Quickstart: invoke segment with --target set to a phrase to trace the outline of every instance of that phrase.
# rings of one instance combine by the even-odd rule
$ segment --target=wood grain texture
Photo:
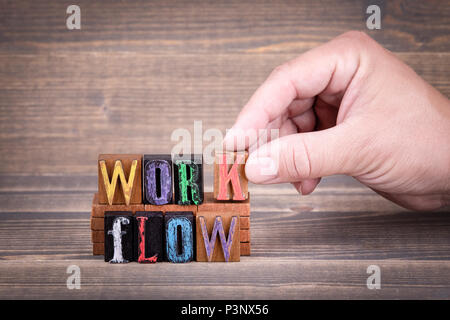
[[[158,205],[146,204],[145,206],[144,204],[145,211],[162,211],[163,213],[173,211],[171,212],[182,211],[187,211],[191,212],[195,215],[197,211],[197,206],[195,205],[183,205],[172,204]]]
[[[132,204],[128,205],[122,204],[111,205],[107,204],[100,204],[99,201],[98,197],[98,193],[95,193],[93,197],[92,207],[91,212],[91,217],[94,218],[103,218],[106,211],[129,211],[133,213],[133,214],[137,212],[138,211],[144,211],[145,207],[144,204]],[[92,229],[95,230],[100,230],[98,229]]]
[[[104,242],[96,242],[92,243],[92,254],[95,255],[104,255]],[[104,237],[104,234],[103,235]]]
[[[240,251],[241,257],[244,256],[250,256],[251,254],[251,243],[249,242],[241,242],[240,247]],[[242,228],[241,231],[242,233]]]
[[[3,2],[0,14],[2,40],[0,49],[11,52],[38,52],[42,50],[69,51],[134,51],[186,53],[211,52],[253,52],[302,51],[316,46],[349,29],[366,29],[366,9],[369,4],[379,4],[382,11],[382,32],[370,31],[373,36],[391,50],[422,51],[448,51],[450,47],[449,41],[450,27],[446,22],[450,14],[447,2],[436,0],[423,2],[410,0],[372,1],[333,0],[326,3],[294,0],[257,2],[241,0],[198,1],[187,3],[181,0],[167,2],[163,0],[149,2],[144,0],[124,1],[105,0],[100,3],[87,0],[76,1],[82,11],[82,30],[68,33],[64,21],[67,4],[50,1],[37,3],[31,0]]]
[[[351,182],[347,185],[348,191],[342,191],[334,179],[327,179],[319,187],[317,196],[298,197],[294,190],[281,188],[276,196],[267,196],[263,187],[259,187],[254,191],[258,194],[252,197],[254,208],[252,219],[252,242],[261,249],[265,246],[267,251],[279,255],[271,244],[286,239],[283,252],[290,251],[289,256],[318,257],[330,259],[341,257],[349,258],[350,253],[356,258],[368,257],[373,258],[438,259],[450,259],[449,231],[450,217],[447,212],[421,213],[404,211],[393,205],[389,211],[385,209],[366,211],[357,203],[376,202],[380,204],[386,201],[368,189],[367,194],[373,193],[373,200],[368,197],[346,197],[346,193],[353,194],[366,190],[363,186],[350,188]],[[50,252],[59,247],[68,253],[83,251],[83,247],[88,248],[90,244],[89,212],[90,196],[84,198],[87,210],[78,212],[63,204],[53,212],[27,212],[18,206],[9,212],[5,211],[0,214],[2,242],[0,256],[4,259],[9,259],[9,255],[26,258],[33,251],[38,255],[42,254],[46,249]],[[337,202],[334,210],[322,210],[322,206],[327,209],[328,205],[320,202],[321,195],[331,192],[355,204],[352,210],[341,210],[342,202]],[[280,198],[281,205],[273,205],[275,198]],[[315,207],[308,206],[311,201],[315,201]],[[29,230],[23,234],[17,230]]]
[[[250,230],[246,229],[244,229],[240,228],[240,242],[250,242]]]
[[[246,229],[250,229],[250,217],[240,217],[240,224],[241,230]]]
[[[90,226],[92,231],[104,231],[104,218],[91,217],[90,222]],[[126,212],[128,211],[123,211]]]
[[[91,227],[91,239],[92,243],[104,243],[104,230],[92,229],[92,224]]]
[[[250,193],[248,193],[247,199],[243,201],[229,201],[225,200],[223,201],[214,199],[214,194],[211,192],[204,192],[204,203],[197,206],[197,212],[212,212],[212,211],[220,213],[223,212],[232,212],[237,214],[243,217],[249,217],[251,213]]]
[[[26,265],[18,261],[7,261],[0,265],[0,282],[4,287],[8,287],[8,293],[3,293],[1,298],[8,299],[33,298],[48,299],[55,297],[69,299],[89,299],[93,297],[107,299],[124,299],[124,297],[138,299],[171,299],[177,298],[193,299],[193,292],[197,299],[269,299],[332,299],[338,297],[342,299],[380,299],[384,298],[397,299],[401,298],[414,299],[421,296],[433,299],[448,298],[450,283],[447,277],[440,278],[435,274],[450,274],[450,265],[444,261],[367,260],[363,261],[345,260],[298,260],[244,257],[239,263],[225,264],[220,263],[214,264],[201,263],[179,264],[159,263],[151,265],[132,263],[122,267],[101,262],[99,258],[81,261],[68,259],[64,261],[37,261],[32,264]],[[366,267],[376,263],[383,271],[384,287],[380,290],[368,290],[365,284],[367,278]],[[66,284],[67,278],[66,269],[69,264],[78,264],[82,273],[81,290],[67,290]],[[195,272],[202,275],[203,281],[194,281],[185,273],[192,274],[195,267]],[[13,268],[22,277],[18,278],[12,277],[10,272]],[[111,290],[105,290],[106,283]],[[273,272],[282,268],[283,272]]]
[[[193,135],[193,120],[202,120],[203,130],[230,128],[241,108],[273,68],[350,29],[363,30],[415,70],[421,77],[450,98],[450,8],[446,1],[415,1],[407,0],[377,1],[382,11],[382,30],[366,31],[366,7],[376,1],[331,0],[325,2],[287,0],[258,2],[242,0],[194,1],[76,1],[82,12],[82,31],[67,31],[64,20],[67,3],[52,1],[5,1],[0,6],[0,204],[0,299],[39,298],[91,299],[96,298],[221,299],[370,298],[378,299],[395,298],[450,298],[450,209],[424,213],[407,212],[351,179],[338,176],[323,179],[317,190],[309,196],[299,196],[291,186],[248,186],[252,196],[251,257],[243,257],[237,264],[170,264],[113,266],[92,255],[93,251],[103,254],[103,244],[91,244],[90,217],[92,196],[97,190],[96,156],[101,153],[167,153],[174,144],[170,137],[174,129],[186,127]],[[382,274],[382,290],[367,290],[367,267],[372,264],[380,266]],[[80,265],[82,290],[66,290],[67,266]],[[214,169],[205,165],[205,191],[212,191]]]
[[[104,151],[118,153],[167,153],[172,131],[181,127],[192,130],[193,120],[203,120],[203,128],[229,129],[240,110],[254,91],[275,67],[343,32],[353,29],[363,30],[389,49],[445,95],[450,98],[450,42],[449,9],[445,1],[382,1],[382,30],[368,31],[365,26],[367,1],[335,0],[326,3],[306,1],[267,1],[256,4],[251,1],[202,1],[190,4],[179,0],[167,4],[163,1],[104,1],[100,3],[84,0],[77,2],[82,9],[82,30],[67,31],[64,21],[66,3],[24,1],[3,1],[0,16],[0,146],[1,174],[95,174],[95,157]]]
[[[64,201],[53,201],[53,210],[45,211],[41,210],[29,211],[29,204],[4,203],[0,217],[0,298],[35,297],[129,297],[161,297],[186,298],[194,296],[200,299],[206,296],[205,289],[210,293],[209,298],[227,298],[233,294],[234,283],[239,283],[235,298],[363,298],[444,298],[450,296],[450,284],[448,278],[450,254],[450,212],[443,210],[439,212],[409,212],[399,208],[353,180],[340,176],[324,179],[316,192],[309,196],[300,197],[290,186],[251,186],[252,202],[251,257],[241,257],[238,268],[226,269],[217,266],[205,268],[196,263],[191,263],[183,269],[173,269],[173,264],[163,263],[151,271],[145,266],[139,270],[133,262],[123,269],[112,269],[99,256],[93,256],[89,224],[92,195],[96,185],[96,176],[90,179],[73,177],[45,177],[25,179],[0,179],[0,190],[9,180],[14,190],[23,189],[22,199],[36,193],[47,201],[63,190],[76,190],[79,185],[92,186],[88,193],[64,192],[69,203],[78,203],[73,208]],[[80,265],[83,277],[81,294],[66,290],[66,267],[72,264]],[[379,265],[382,271],[382,289],[375,292],[365,287],[366,269],[371,264]],[[225,277],[219,281],[211,277],[221,271]],[[182,275],[168,282],[169,276],[181,271]],[[43,186],[43,191],[39,191],[39,185]]]

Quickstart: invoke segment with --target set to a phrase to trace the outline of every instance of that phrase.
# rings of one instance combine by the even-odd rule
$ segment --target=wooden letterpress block
[[[132,204],[128,205],[122,204],[118,205],[100,204],[99,202],[98,193],[95,193],[93,198],[91,214],[91,217],[98,218],[103,218],[106,211],[129,211],[133,213],[133,214],[138,211],[144,211],[146,207],[142,204]],[[103,226],[99,229],[92,229],[95,230],[103,230]]]
[[[212,192],[204,192],[204,200],[202,204],[197,206],[197,212],[206,212],[213,211],[222,213],[223,212],[230,212],[238,214],[241,217],[250,217],[250,193],[246,200],[237,202],[224,201],[220,201],[215,199]]]
[[[210,262],[226,261],[227,262],[240,261],[240,236],[239,215],[231,212],[222,212],[220,213],[212,211],[213,212],[198,212],[196,219],[197,256],[197,261]]]
[[[166,255],[168,262],[181,263],[189,262],[194,259],[195,245],[194,237],[195,237],[194,217],[192,212],[166,212],[164,217],[165,223],[165,233]]]
[[[104,218],[92,217],[91,218],[90,223],[92,231],[97,230],[103,231],[104,229]]]
[[[141,171],[142,155],[138,154],[103,154],[98,156],[98,191],[99,203],[112,205],[119,204],[142,204],[142,192]]]
[[[241,230],[244,229],[250,229],[250,217],[240,217],[240,226]]]
[[[202,154],[195,155],[181,156],[174,155],[173,159],[174,177],[174,203],[180,205],[200,205],[203,201],[203,158]]]
[[[104,230],[91,230],[91,242],[94,243],[104,243]]]
[[[245,166],[248,156],[248,152],[217,152],[216,150],[214,169],[214,198],[218,200],[224,200],[243,201],[248,198],[248,181],[245,174]]]
[[[103,241],[99,243],[94,243],[92,244],[93,248],[93,255],[104,255],[104,243]]]
[[[248,229],[242,229],[241,227],[240,232],[240,242],[250,242],[250,230]]]
[[[195,217],[197,210],[197,206],[195,205],[185,205],[181,206],[176,204],[156,205],[146,204],[145,207],[145,211],[162,211],[163,213],[170,212],[184,212],[189,211],[187,212],[192,212]]]
[[[240,244],[241,256],[250,256],[251,254],[251,243],[249,242],[241,242]]]
[[[162,205],[172,203],[172,161],[170,153],[169,155],[143,155],[143,169],[142,171],[143,175],[142,179],[143,183],[143,199],[146,204]]]
[[[202,205],[197,206],[197,216],[203,212],[213,212],[220,213],[229,212],[237,214],[240,216],[240,230],[250,229],[250,193],[248,194],[248,198],[244,201],[235,202],[227,201],[221,201],[214,199],[213,192],[205,192],[204,197],[204,201]],[[250,255],[250,243],[241,242],[241,256]],[[248,237],[250,233],[250,230],[248,230]]]
[[[104,245],[104,258],[106,262],[115,263],[127,263],[133,260],[134,253],[133,250],[133,242],[134,220],[131,212],[105,212],[104,223],[105,236]]]
[[[164,261],[164,235],[163,230],[164,222],[163,213],[160,211],[155,211],[151,212],[137,212],[135,216],[136,221],[135,228],[134,246],[135,254],[135,260],[140,263],[152,263]]]

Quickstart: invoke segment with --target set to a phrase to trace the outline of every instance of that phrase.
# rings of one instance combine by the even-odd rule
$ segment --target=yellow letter
[[[121,161],[117,160],[115,163],[114,169],[112,177],[110,181],[106,167],[106,163],[104,160],[100,160],[100,166],[102,174],[109,205],[112,205],[117,183],[117,180],[120,175],[120,179],[122,187],[126,205],[129,205],[131,200],[132,189],[136,172],[137,164],[137,160],[133,160],[128,181],[126,179],[123,169]]]

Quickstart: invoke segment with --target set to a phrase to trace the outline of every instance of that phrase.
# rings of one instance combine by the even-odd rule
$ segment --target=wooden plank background
[[[180,1],[75,1],[81,8],[81,30],[68,31],[65,25],[67,2],[63,1],[0,1],[0,298],[305,298],[450,298],[450,214],[444,210],[432,213],[409,212],[385,200],[349,177],[326,178],[312,195],[300,198],[290,186],[249,186],[252,193],[252,255],[235,264],[139,265],[111,266],[90,255],[89,213],[92,196],[96,189],[96,158],[99,153],[166,153],[172,148],[171,133],[179,127],[193,131],[193,121],[201,120],[204,128],[229,129],[240,109],[274,67],[348,30],[363,30],[397,55],[446,96],[450,97],[450,7],[446,1]],[[379,4],[382,11],[382,30],[368,31],[365,26],[365,10],[369,4]],[[372,264],[380,266],[382,273],[382,290],[368,290],[366,268]],[[66,269],[71,263],[81,267],[82,290],[68,290]],[[209,166],[205,170],[207,190],[212,190],[212,171]]]

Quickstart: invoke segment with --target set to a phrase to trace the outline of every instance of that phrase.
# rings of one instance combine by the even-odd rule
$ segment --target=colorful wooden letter
[[[194,257],[194,217],[192,212],[166,212],[164,219],[165,219],[166,252],[167,260],[170,262],[179,263],[183,263],[192,261]]]
[[[203,173],[203,154],[174,155],[102,154],[98,156],[98,192],[94,196],[91,215],[91,237],[94,255],[104,254],[105,261],[112,263],[126,263],[132,261],[143,263],[153,263],[163,261],[182,263],[193,261],[240,261],[240,255],[250,255],[251,244],[250,221],[250,198],[245,170],[248,152],[216,152],[214,171],[214,192],[204,192]]]
[[[98,187],[99,203],[112,205],[119,204],[124,204],[128,205],[133,204],[138,204],[142,203],[141,163],[142,161],[142,156],[137,154],[131,155],[123,154],[121,155],[99,155],[98,160],[98,178],[99,176]]]
[[[248,197],[248,181],[245,175],[245,163],[248,157],[248,152],[216,152],[214,170],[214,198],[218,200],[231,200],[230,198],[235,201],[245,201]]]
[[[143,198],[145,204],[163,205],[165,204],[172,203],[172,164],[171,155],[144,155],[143,160]]]
[[[199,155],[177,156],[175,155],[173,159],[174,167],[174,175],[175,203],[179,205],[189,205],[193,204],[198,205],[203,202],[203,157],[200,153]]]
[[[236,261],[240,261],[240,224],[239,215],[232,213],[202,212],[198,212],[196,217],[197,257],[197,261],[211,262],[216,261],[223,261],[227,262]]]
[[[154,211],[152,212],[137,212],[135,217],[136,223],[135,246],[134,244],[136,261],[140,263],[152,263],[159,262],[164,260],[163,241],[164,240],[163,233],[163,212]]]
[[[134,220],[131,212],[113,212],[109,211],[105,213],[104,223],[105,239],[104,257],[106,262],[115,263],[127,263],[133,260],[133,230]]]

